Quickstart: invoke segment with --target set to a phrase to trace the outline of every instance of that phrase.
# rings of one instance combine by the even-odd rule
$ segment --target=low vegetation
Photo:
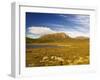
[[[42,66],[53,66],[68,65],[79,65],[88,64],[90,63],[89,59],[90,61],[89,56],[89,39],[87,38],[78,39],[78,38],[75,39],[67,37],[68,38],[62,39],[64,38],[59,39],[51,37],[52,38],[43,38],[45,37],[38,39],[32,39],[26,38],[26,67],[35,67],[39,66],[37,67]],[[54,47],[44,47],[46,46],[41,47],[37,47],[35,48],[31,47],[27,47],[28,45],[32,45],[30,46],[37,45],[43,45],[56,46]]]

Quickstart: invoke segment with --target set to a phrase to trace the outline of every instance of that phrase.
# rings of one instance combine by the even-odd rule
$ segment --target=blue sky
[[[89,22],[90,18],[89,15],[71,14],[61,14],[45,13],[35,13],[27,12],[26,15],[26,36],[32,38],[38,38],[43,35],[48,34],[56,33],[61,32],[63,32],[72,37],[83,36],[89,37],[89,32],[90,20]]]

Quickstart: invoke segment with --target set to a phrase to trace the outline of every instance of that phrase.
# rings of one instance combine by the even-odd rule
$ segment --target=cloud
[[[85,26],[83,27],[89,27],[86,25],[89,25],[89,19],[90,21],[89,17],[90,19],[89,15],[84,15],[74,14],[71,14],[67,15],[58,15],[67,21],[72,21],[74,23],[81,24]]]
[[[76,17],[76,21],[75,22],[80,26],[75,27],[78,28],[75,30],[77,30],[84,33],[85,34],[89,34],[90,22],[89,16],[85,16],[87,15],[83,16],[78,16]]]
[[[85,32],[78,31],[73,29],[68,29],[70,30],[65,30],[57,31],[57,33],[63,32],[67,35],[68,35],[73,38],[80,36],[89,37],[89,33],[87,32],[83,33]]]
[[[73,29],[67,30],[55,31],[47,27],[39,27],[31,26],[33,27],[29,27],[27,28],[27,32],[26,36],[30,38],[38,38],[46,34],[58,33],[63,32],[67,35],[70,35],[68,36],[75,38],[73,37],[82,36],[89,37],[89,33],[85,33],[77,31],[76,31]]]
[[[63,32],[72,37],[82,36],[89,37],[89,28],[90,24],[89,20],[91,20],[88,18],[91,18],[87,15],[75,15],[73,14],[72,16],[60,15],[60,17],[62,17],[65,21],[65,22],[69,21],[70,22],[65,24],[55,23],[49,24],[49,26],[48,27],[42,26],[32,26],[27,28],[26,32],[26,36],[30,38],[38,38],[46,34],[50,34],[54,33]]]
[[[65,21],[65,22],[69,21],[70,22],[66,25],[72,24],[74,25],[67,27],[69,28],[77,30],[75,31],[85,32],[89,32],[90,21],[89,17],[90,19],[89,15],[85,15],[73,14],[69,14],[69,16],[67,15],[60,15],[60,17],[62,17]]]
[[[28,27],[26,31],[27,32],[26,35],[27,37],[34,38],[40,38],[38,37],[42,36],[46,34],[51,34],[56,32],[51,29],[47,27],[41,27],[31,26],[33,27]]]
[[[82,15],[84,16],[80,15],[79,15],[77,16],[76,17],[75,22],[77,22],[81,25],[86,28],[89,28],[89,22],[90,24],[89,20],[90,20],[88,15]]]
[[[74,31],[66,31],[65,33],[69,35],[70,37],[74,38],[80,36],[89,37],[89,33],[85,33],[73,30]]]

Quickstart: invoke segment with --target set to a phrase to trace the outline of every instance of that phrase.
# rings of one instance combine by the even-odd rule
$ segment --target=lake
[[[63,47],[63,46],[51,45],[26,45],[26,48],[46,48],[44,47],[49,48],[56,48]]]

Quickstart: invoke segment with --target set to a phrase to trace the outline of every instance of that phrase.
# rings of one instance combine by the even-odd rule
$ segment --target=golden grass
[[[89,56],[89,40],[80,40],[76,41],[78,40],[74,41],[63,42],[55,43],[51,43],[53,42],[49,43],[44,43],[50,45],[62,46],[60,47],[51,48],[49,47],[33,48],[26,48],[26,67],[35,67],[39,66],[37,67],[42,66],[53,66],[68,65],[79,65],[88,64],[90,63],[89,59],[90,61]],[[43,43],[33,43],[32,45],[34,44],[41,45],[39,44],[43,45]]]

